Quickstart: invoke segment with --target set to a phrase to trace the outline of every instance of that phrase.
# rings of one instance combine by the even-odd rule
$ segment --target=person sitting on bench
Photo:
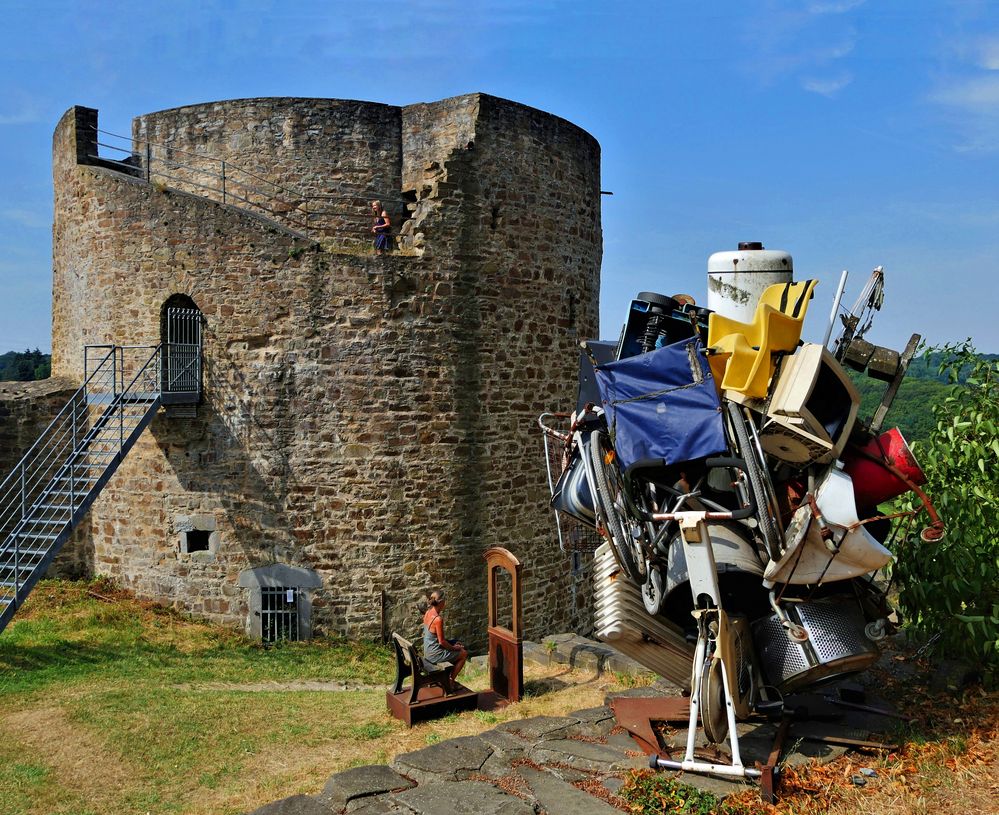
[[[467,659],[467,651],[460,641],[450,642],[444,636],[442,614],[445,608],[446,602],[443,590],[432,591],[428,598],[429,606],[423,617],[423,655],[425,660],[433,663],[450,662],[454,664],[451,673],[452,680],[456,680]]]

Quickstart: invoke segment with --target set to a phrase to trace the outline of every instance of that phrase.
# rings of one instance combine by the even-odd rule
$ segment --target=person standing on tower
[[[390,237],[391,227],[391,222],[389,217],[387,211],[382,208],[381,202],[376,200],[371,202],[371,208],[374,219],[374,224],[371,230],[375,235],[374,242],[374,247],[376,255],[381,255],[387,250],[391,249]]]

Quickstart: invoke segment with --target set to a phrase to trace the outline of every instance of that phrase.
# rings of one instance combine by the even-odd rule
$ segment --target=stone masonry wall
[[[209,194],[199,183],[221,189],[221,163],[225,160],[228,193],[258,202],[275,218],[298,231],[306,231],[313,237],[331,238],[357,245],[359,239],[371,243],[363,227],[370,227],[369,202],[379,198],[397,223],[403,211],[400,196],[400,108],[349,100],[262,98],[223,101],[171,109],[136,117],[133,126],[134,149],[144,166],[149,142],[152,179],[202,195]],[[195,182],[183,187],[177,179]]]
[[[138,593],[226,624],[245,625],[249,599],[236,582],[242,570],[277,562],[314,569],[324,581],[313,597],[314,628],[372,637],[392,629],[416,633],[415,600],[436,585],[450,589],[451,629],[476,645],[484,643],[485,573],[481,552],[491,544],[507,545],[525,564],[525,623],[530,637],[557,625],[587,627],[586,576],[573,574],[552,533],[536,418],[542,411],[574,400],[576,339],[596,334],[600,251],[598,145],[564,120],[492,97],[474,95],[396,110],[400,129],[385,143],[402,145],[397,186],[416,192],[420,245],[408,256],[376,257],[313,242],[236,208],[77,161],[79,108],[64,115],[53,140],[56,198],[53,363],[57,374],[79,377],[83,342],[157,343],[161,305],[172,293],[188,294],[205,314],[205,399],[196,419],[157,417],[93,507],[88,522],[97,572],[112,574]],[[179,528],[192,516],[210,517],[221,541],[214,552],[183,553],[178,545]]]

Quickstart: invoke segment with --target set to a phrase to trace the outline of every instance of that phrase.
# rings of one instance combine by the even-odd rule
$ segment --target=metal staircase
[[[86,513],[164,401],[164,389],[179,378],[163,370],[162,346],[87,346],[84,355],[84,382],[0,486],[0,632],[4,629]],[[200,394],[200,347],[195,359],[184,359],[188,376],[182,378],[185,389],[196,387]]]

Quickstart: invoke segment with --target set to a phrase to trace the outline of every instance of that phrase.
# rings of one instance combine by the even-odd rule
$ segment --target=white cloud
[[[943,105],[964,110],[973,114],[982,114],[990,112],[999,112],[999,74],[972,77],[953,81],[932,92],[929,96],[930,101]]]
[[[763,0],[763,8],[746,36],[748,70],[765,86],[781,80],[790,80],[809,92],[832,96],[849,85],[854,78],[845,63],[855,50],[860,35],[853,23],[854,16],[847,13],[863,4],[864,0],[816,0],[804,6],[778,4],[770,0]]]
[[[810,92],[816,93],[831,98],[833,98],[853,81],[853,75],[848,72],[844,72],[835,77],[819,78],[821,77],[802,78],[800,83],[802,88]]]
[[[953,135],[953,149],[967,153],[993,153],[999,150],[999,33],[987,32],[972,38],[953,38],[944,45],[951,58],[947,72],[939,77],[925,96],[926,101],[937,108],[943,121]]]
[[[991,71],[995,71],[999,70],[999,37],[985,38],[978,43],[977,52],[977,64],[980,68]]]
[[[866,0],[836,0],[825,2],[813,2],[809,3],[807,8],[810,14],[841,14],[863,5]]]

